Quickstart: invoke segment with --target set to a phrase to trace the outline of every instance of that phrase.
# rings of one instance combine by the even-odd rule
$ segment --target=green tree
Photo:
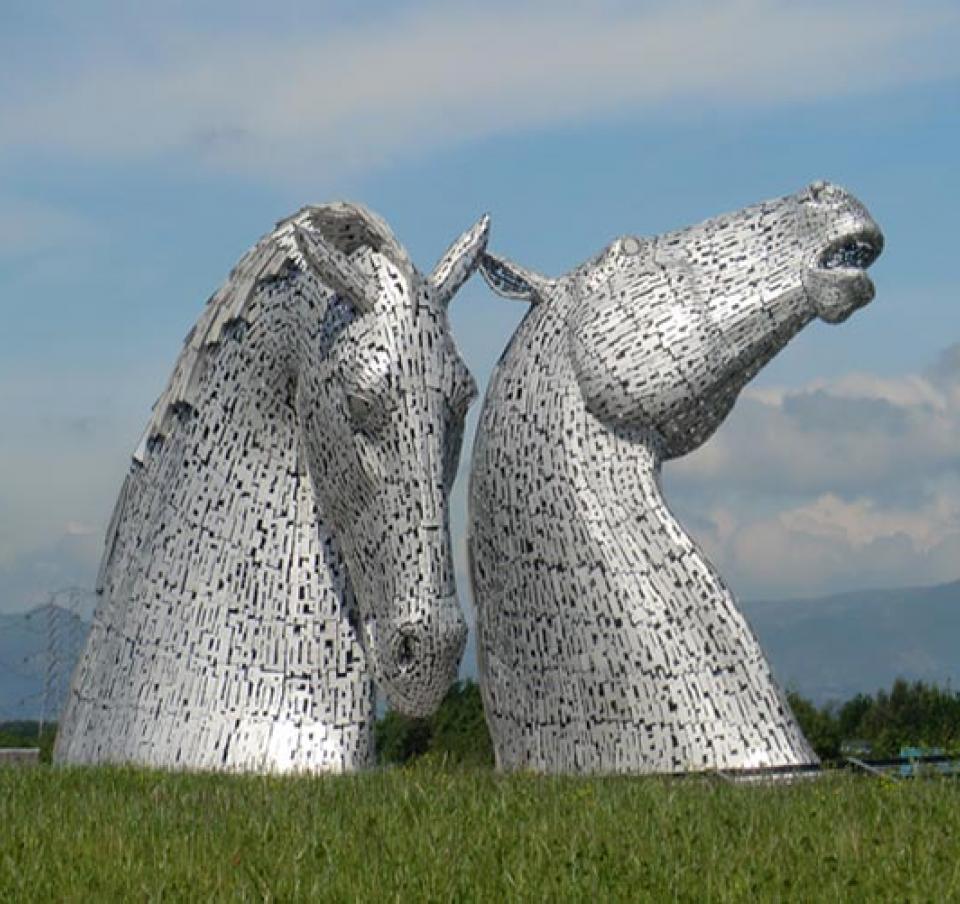
[[[869,709],[865,710],[859,723],[862,736],[871,740],[877,753],[884,756],[896,756],[902,746],[936,746],[955,749],[960,743],[960,694],[921,681],[911,682],[898,678],[889,692],[878,691]]]
[[[44,723],[42,733],[38,721],[23,720],[19,721],[0,722],[0,748],[22,747],[27,748],[39,748],[41,762],[51,763],[52,755],[52,750],[56,735],[57,727],[55,723]]]
[[[447,762],[468,765],[493,765],[492,744],[484,715],[479,686],[470,679],[456,682],[450,689],[436,712],[427,719],[412,719],[390,709],[375,725],[375,738],[378,761],[383,764],[402,764],[428,753],[445,758]]]
[[[789,703],[804,734],[821,760],[829,762],[839,759],[842,737],[837,720],[831,707],[819,708],[796,692],[790,691],[787,695]]]
[[[492,765],[494,760],[492,743],[484,713],[480,689],[477,683],[467,680],[453,685],[433,718],[433,734],[430,750],[442,755],[455,762],[472,765]]]
[[[426,753],[430,746],[432,731],[429,719],[409,718],[395,710],[389,710],[375,725],[375,745],[378,761],[383,764],[402,764]]]
[[[942,747],[952,752],[960,752],[960,694],[922,681],[910,682],[897,678],[889,692],[881,689],[875,695],[859,694],[838,707],[830,704],[819,708],[796,693],[788,693],[788,699],[802,729],[821,758],[828,761],[839,757],[842,741],[855,739],[867,741],[876,757],[896,757],[904,746]]]
[[[841,705],[837,711],[837,720],[841,739],[860,739],[864,717],[870,711],[874,704],[873,698],[869,695],[860,693]]]

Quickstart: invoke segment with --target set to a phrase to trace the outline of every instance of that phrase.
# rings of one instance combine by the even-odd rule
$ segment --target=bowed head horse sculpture
[[[447,499],[458,462],[464,416],[476,388],[451,339],[446,305],[477,265],[489,231],[486,217],[456,241],[428,277],[420,274],[384,222],[359,205],[337,203],[306,208],[280,224],[243,257],[191,332],[137,451],[109,528],[99,582],[100,601],[87,647],[76,671],[54,754],[62,763],[130,762],[167,767],[264,771],[346,771],[371,763],[375,682],[401,711],[420,716],[434,709],[455,677],[467,633],[456,597],[450,547]]]

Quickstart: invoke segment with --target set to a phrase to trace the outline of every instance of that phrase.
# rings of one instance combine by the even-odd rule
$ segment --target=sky
[[[234,263],[275,221],[305,204],[352,198],[382,213],[425,273],[452,239],[484,212],[492,214],[491,248],[550,275],[561,275],[622,234],[654,235],[827,179],[854,191],[886,233],[886,250],[872,270],[877,299],[842,326],[810,325],[747,388],[725,425],[703,449],[664,468],[667,500],[742,598],[797,598],[847,589],[931,584],[960,578],[960,319],[956,245],[960,176],[960,8],[954,0],[793,2],[772,0],[419,3],[248,2],[82,3],[6,0],[0,6],[0,613],[29,609],[65,586],[92,587],[105,528],[133,450],[188,330]],[[497,298],[475,277],[452,303],[455,341],[482,390],[525,305]],[[476,403],[453,501],[453,530],[463,599],[470,601],[464,561],[465,486]]]

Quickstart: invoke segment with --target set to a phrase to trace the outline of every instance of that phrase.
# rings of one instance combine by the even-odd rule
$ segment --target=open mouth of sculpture
[[[819,257],[817,268],[824,270],[845,270],[862,271],[871,266],[880,254],[883,247],[883,239],[879,232],[872,230],[863,230],[854,234],[842,237],[831,243]]]
[[[874,297],[874,286],[866,270],[880,254],[883,248],[883,237],[877,228],[867,225],[834,239],[818,256],[814,265],[804,271],[803,281],[817,316],[828,323],[840,323]]]
[[[883,250],[883,238],[878,228],[867,223],[838,237],[827,245],[816,259],[814,264],[804,271],[803,282],[817,316],[828,323],[840,323],[874,297],[874,286],[866,271]]]

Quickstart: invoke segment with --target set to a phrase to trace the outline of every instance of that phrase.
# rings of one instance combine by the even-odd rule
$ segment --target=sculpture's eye
[[[346,396],[346,405],[349,419],[354,432],[362,435],[369,439],[376,439],[382,431],[389,419],[387,412],[382,404],[371,395],[347,391]]]

